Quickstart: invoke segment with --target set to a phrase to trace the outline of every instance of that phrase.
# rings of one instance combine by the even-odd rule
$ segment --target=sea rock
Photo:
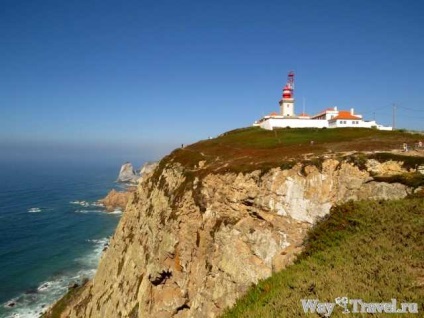
[[[128,162],[124,164],[121,167],[117,181],[117,182],[128,183],[136,183],[139,177],[139,176],[134,169],[132,164]]]
[[[106,197],[98,201],[101,203],[105,206],[106,210],[110,212],[115,210],[118,208],[123,211],[125,208],[127,204],[130,197],[135,190],[135,187],[130,187],[125,191],[117,191],[114,189],[111,190]]]
[[[372,198],[379,199],[399,198],[407,195],[408,189],[405,185],[374,182],[369,172],[361,170],[352,164],[333,159],[325,159],[320,168],[313,165],[302,167],[301,163],[289,169],[274,168],[265,173],[259,170],[248,173],[202,174],[199,169],[196,176],[180,164],[173,162],[163,163],[160,171],[142,181],[130,198],[125,212],[110,243],[110,247],[102,256],[96,275],[84,288],[81,294],[63,313],[64,317],[217,317],[252,285],[291,264],[302,248],[302,243],[308,230],[317,220],[326,215],[334,204],[354,199]],[[203,165],[199,163],[197,167],[201,170]]]
[[[79,287],[79,284],[75,282],[71,282],[68,286],[68,290],[70,290],[75,289]]]
[[[7,308],[12,308],[16,306],[16,302],[14,301],[8,301],[5,306]]]

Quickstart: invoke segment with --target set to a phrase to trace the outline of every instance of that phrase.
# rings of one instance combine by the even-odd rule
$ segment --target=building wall
[[[260,127],[264,129],[271,130],[275,127],[280,128],[284,128],[288,127],[293,128],[319,128],[328,127],[328,120],[312,120],[308,119],[286,118],[271,118],[273,117],[266,119],[260,123]]]
[[[283,116],[294,116],[294,99],[283,99],[279,101],[280,107],[280,115]]]
[[[267,130],[272,130],[274,127],[279,128],[284,128],[288,127],[293,128],[344,128],[350,127],[357,128],[376,128],[380,130],[392,130],[392,127],[385,126],[379,125],[374,121],[352,120],[342,120],[328,121],[324,119],[312,119],[290,118],[285,118],[281,117],[268,117],[257,123],[255,125]],[[347,122],[342,124],[340,121]]]

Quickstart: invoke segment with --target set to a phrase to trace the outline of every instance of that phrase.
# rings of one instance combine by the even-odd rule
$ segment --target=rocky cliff
[[[333,204],[349,200],[402,198],[413,190],[400,183],[375,182],[375,175],[389,176],[407,172],[400,162],[383,163],[362,160],[360,164],[333,156],[314,163],[300,163],[269,169],[261,169],[245,172],[214,172],[207,161],[200,160],[193,166],[184,165],[169,158],[163,160],[150,176],[141,182],[129,200],[126,210],[110,243],[110,247],[103,255],[96,275],[85,287],[78,299],[69,305],[62,317],[215,317],[229,306],[253,284],[279,270],[291,262],[300,250],[305,233],[318,218],[326,215]]]

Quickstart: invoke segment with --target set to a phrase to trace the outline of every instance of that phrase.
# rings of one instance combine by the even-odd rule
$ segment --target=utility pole
[[[393,125],[393,130],[395,130],[396,118],[396,104],[393,104],[393,120],[392,127]]]

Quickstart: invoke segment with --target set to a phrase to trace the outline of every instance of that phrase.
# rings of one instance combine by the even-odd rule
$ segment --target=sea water
[[[52,303],[66,293],[70,284],[79,283],[85,278],[89,278],[94,275],[99,259],[118,223],[121,213],[107,213],[96,201],[106,195],[109,190],[120,186],[114,182],[120,165],[105,164],[41,163],[28,165],[12,163],[1,163],[0,169],[0,317],[38,317]]]

